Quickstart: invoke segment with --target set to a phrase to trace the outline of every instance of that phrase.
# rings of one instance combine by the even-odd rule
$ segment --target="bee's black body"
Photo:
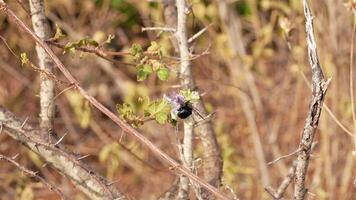
[[[183,103],[182,103],[180,107],[177,110],[177,116],[182,119],[185,119],[189,117],[192,113],[193,109],[190,103],[188,101]]]

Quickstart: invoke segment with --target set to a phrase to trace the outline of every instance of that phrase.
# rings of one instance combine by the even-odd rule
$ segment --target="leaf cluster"
[[[159,99],[151,102],[147,97],[146,101],[145,106],[143,110],[143,115],[137,114],[134,111],[134,107],[129,103],[117,104],[117,106],[116,107],[120,117],[135,127],[138,127],[142,125],[146,122],[151,120],[155,120],[156,122],[160,124],[164,124],[168,122],[171,108],[170,104],[164,99]]]
[[[147,79],[149,75],[150,75],[155,72],[158,78],[159,79],[163,81],[167,80],[169,77],[169,71],[167,67],[162,61],[162,48],[157,42],[153,41],[147,49],[145,52],[140,44],[133,44],[131,48],[130,49],[130,53],[135,59],[138,64],[136,65],[137,73],[137,81],[143,81]]]

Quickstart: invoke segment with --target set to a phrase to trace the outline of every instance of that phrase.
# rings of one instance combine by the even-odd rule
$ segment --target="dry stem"
[[[312,149],[313,139],[318,125],[319,119],[323,105],[323,101],[325,96],[330,79],[326,81],[323,74],[319,61],[317,53],[317,48],[314,36],[313,29],[313,18],[310,9],[306,0],[303,1],[304,8],[304,12],[306,20],[306,29],[307,37],[308,53],[312,74],[312,96],[302,135],[302,138],[299,147],[300,150],[298,154],[295,179],[294,196],[294,200],[303,200],[307,192],[305,185],[305,181],[310,157]]]

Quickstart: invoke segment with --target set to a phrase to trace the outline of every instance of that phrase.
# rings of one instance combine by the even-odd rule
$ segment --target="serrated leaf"
[[[155,120],[160,124],[163,124],[167,122],[168,116],[166,113],[162,112],[159,113],[158,112],[155,116]]]
[[[157,71],[157,75],[159,79],[163,81],[167,80],[169,76],[169,72],[168,68],[163,67],[165,68],[161,68]]]
[[[180,93],[184,98],[186,101],[190,101],[192,103],[196,103],[200,98],[200,96],[198,92],[196,91],[192,91],[188,89],[183,89],[185,90],[181,90]]]
[[[74,54],[76,49],[76,48],[84,46],[89,46],[98,47],[99,45],[99,43],[93,39],[89,38],[86,38],[82,39],[78,41],[71,43],[67,43],[64,48],[64,53],[70,53]]]
[[[156,121],[160,124],[164,124],[168,119],[168,117],[170,113],[171,108],[169,104],[165,99],[161,99],[153,102],[150,104],[145,112],[146,117],[147,116],[154,117]]]
[[[126,103],[121,104],[123,105],[117,104],[116,107],[117,111],[119,114],[119,116],[125,119],[131,119],[133,114],[133,109],[131,105],[132,104]]]
[[[135,43],[131,46],[130,50],[130,54],[133,56],[138,57],[136,56],[141,56],[143,52],[143,49],[141,45]]]
[[[153,71],[151,66],[146,64],[142,64],[144,65],[138,65],[137,68],[137,81],[144,81]]]

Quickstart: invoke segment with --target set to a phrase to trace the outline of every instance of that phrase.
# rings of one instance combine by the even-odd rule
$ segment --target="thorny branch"
[[[98,109],[107,116],[114,122],[118,125],[127,133],[133,136],[150,149],[150,150],[164,161],[170,165],[172,169],[175,169],[181,173],[189,177],[193,181],[197,183],[212,193],[217,197],[224,200],[229,199],[216,188],[211,185],[194,174],[190,172],[190,170],[180,165],[173,159],[168,155],[161,150],[155,145],[135,129],[123,121],[116,115],[98,101],[82,88],[79,83],[72,75],[50,48],[46,43],[35,35],[16,15],[7,5],[3,0],[0,0],[0,10],[7,14],[7,16],[17,24],[19,28],[25,32],[30,35],[33,40],[42,47],[51,58],[59,69],[69,81],[74,86],[84,98],[88,100],[92,105]]]
[[[41,156],[46,162],[54,167],[72,181],[76,186],[80,190],[92,199],[112,199],[119,198],[126,199],[123,195],[118,192],[114,187],[108,186],[105,179],[97,174],[79,161],[77,157],[63,148],[58,143],[57,145],[49,143],[46,139],[47,138],[46,134],[17,119],[14,114],[4,108],[0,104],[0,122],[5,133],[26,146],[31,150]]]
[[[43,177],[39,176],[38,173],[28,169],[23,166],[14,160],[14,158],[11,158],[0,154],[0,160],[5,160],[10,163],[12,164],[22,171],[30,176],[35,178],[44,184],[48,189],[57,193],[59,197],[63,200],[66,199],[62,192],[56,187],[50,183],[46,181]]]

